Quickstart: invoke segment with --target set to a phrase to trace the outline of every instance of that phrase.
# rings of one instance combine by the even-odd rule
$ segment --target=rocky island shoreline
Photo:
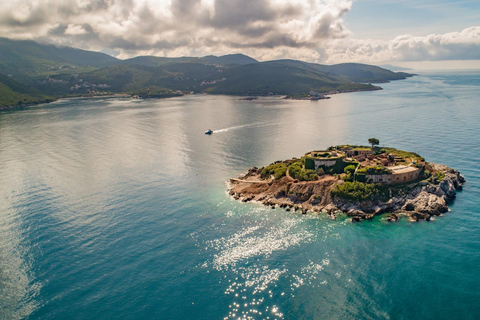
[[[340,212],[348,215],[353,222],[372,218],[377,215],[386,214],[387,221],[398,221],[402,216],[407,217],[410,221],[429,220],[448,211],[448,204],[454,200],[458,190],[462,190],[465,179],[457,170],[443,165],[427,162],[417,154],[389,148],[373,148],[353,146],[337,146],[321,151],[312,151],[299,159],[295,158],[284,161],[278,161],[260,169],[255,167],[251,168],[244,174],[228,181],[228,192],[233,198],[245,202],[258,202],[267,206],[284,208],[288,211],[296,211],[305,214],[309,212],[317,214],[323,213],[335,218]]]

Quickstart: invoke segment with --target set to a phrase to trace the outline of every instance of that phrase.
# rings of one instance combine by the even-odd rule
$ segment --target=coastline
[[[362,89],[340,90],[330,91],[326,93],[320,93],[319,97],[304,96],[300,97],[294,97],[283,94],[268,95],[256,94],[247,94],[243,95],[233,94],[215,94],[204,92],[197,94],[218,95],[223,95],[233,97],[240,97],[239,100],[246,101],[253,101],[258,100],[259,97],[278,97],[279,99],[300,100],[309,100],[314,101],[319,100],[330,99],[332,94],[333,95],[345,93],[362,92],[383,90],[380,86],[375,86],[371,89]],[[91,95],[67,97],[54,97],[51,101],[25,104],[12,106],[0,107],[0,111],[20,109],[33,106],[52,103],[61,100],[87,99],[108,98],[121,98],[144,99],[165,99],[189,95],[198,93],[188,93],[163,96],[152,96],[142,97],[137,95],[125,93],[117,93],[119,94],[95,95]]]
[[[54,98],[50,101],[46,102],[31,103],[27,104],[18,105],[3,107],[0,108],[0,111],[12,110],[26,108],[33,106],[36,106],[44,104],[49,104],[60,101],[65,100],[73,100],[88,99],[109,98],[132,98],[132,96],[128,94],[113,94],[109,95],[104,95],[86,96],[64,97],[58,97]]]
[[[317,96],[292,97],[286,96],[285,99],[298,100],[308,100],[315,101],[319,100],[330,99],[332,95],[347,93],[364,92],[376,91],[383,90],[383,88],[379,86],[373,86],[373,88],[367,89],[360,89],[340,90],[330,91],[325,93],[321,93]]]
[[[325,175],[315,181],[299,181],[287,175],[277,180],[262,180],[260,176],[260,169],[255,167],[251,168],[243,175],[230,179],[227,183],[227,193],[236,200],[244,202],[257,202],[273,208],[280,207],[288,211],[318,214],[324,213],[334,219],[341,213],[348,215],[355,222],[372,218],[377,215],[388,213],[391,214],[386,217],[388,221],[397,221],[403,216],[407,217],[410,221],[429,220],[434,216],[439,216],[449,211],[448,205],[455,199],[457,191],[462,190],[465,179],[458,171],[446,166],[433,163],[427,163],[431,168],[444,175],[442,181],[436,184],[423,180],[414,181],[410,183],[403,184],[395,188],[395,196],[391,190],[388,199],[370,199],[366,201],[352,201],[333,196],[331,192],[336,185],[340,185],[345,182],[337,175]]]
[[[33,106],[44,104],[47,104],[55,102],[63,98],[51,98],[53,99],[49,99],[49,101],[44,101],[34,102],[26,104],[16,105],[0,107],[0,111],[12,110],[26,108]]]

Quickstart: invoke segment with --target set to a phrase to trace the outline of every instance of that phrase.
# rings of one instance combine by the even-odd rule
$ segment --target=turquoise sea
[[[100,99],[74,99],[18,110],[0,111],[0,319],[425,319],[480,319],[480,72],[431,73],[382,85],[385,90],[335,95],[331,99],[312,102],[266,98],[253,101],[241,101],[234,97],[199,95],[160,100]],[[301,215],[232,200],[226,193],[226,181],[253,166],[261,167],[274,161],[303,155],[307,151],[345,143],[366,144],[369,137],[379,138],[381,144],[418,152],[432,162],[443,163],[459,170],[466,176],[467,183],[448,213],[430,222],[386,222],[382,217],[353,225],[345,216],[333,221],[323,216]],[[203,134],[208,127],[216,131],[211,137]]]

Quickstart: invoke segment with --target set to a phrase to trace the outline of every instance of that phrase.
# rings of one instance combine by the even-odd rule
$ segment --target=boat
[[[209,135],[213,133],[214,132],[210,129],[208,129],[205,133],[205,134],[209,134]]]

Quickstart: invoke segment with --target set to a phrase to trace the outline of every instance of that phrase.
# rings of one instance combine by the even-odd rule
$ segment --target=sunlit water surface
[[[480,319],[480,161],[480,76],[477,72],[425,75],[383,85],[384,91],[336,95],[329,100],[311,102],[268,98],[243,102],[234,97],[197,95],[161,100],[86,99],[61,101],[47,105],[0,113],[0,319],[224,319],[233,318],[264,319]],[[276,160],[299,156],[310,150],[346,143],[365,144],[369,137],[378,137],[382,144],[418,152],[430,160],[457,168],[466,176],[467,183],[448,213],[430,222],[408,222],[388,223],[381,217],[354,225],[344,217],[334,220],[321,216],[303,216],[254,204],[239,203],[227,197],[225,181],[252,166],[260,167]],[[216,131],[211,137],[203,134],[208,127]]]

